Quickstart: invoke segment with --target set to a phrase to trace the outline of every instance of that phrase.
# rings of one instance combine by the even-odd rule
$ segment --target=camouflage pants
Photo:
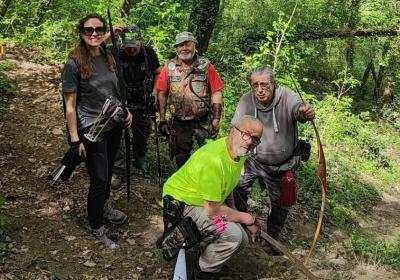
[[[200,251],[199,265],[202,271],[207,272],[215,273],[220,271],[225,262],[227,262],[233,255],[237,253],[248,244],[249,241],[246,232],[240,224],[227,221],[225,231],[221,234],[215,233],[215,225],[208,227],[212,222],[210,218],[204,213],[204,208],[197,206],[185,206],[184,214],[191,217],[196,224],[204,239],[200,243]]]
[[[209,135],[207,128],[207,118],[202,119],[185,121],[174,119],[172,126],[175,131],[176,135],[176,144],[173,151],[178,168],[182,166],[189,158],[193,149],[193,145],[194,143],[193,138],[195,138],[198,146],[204,145],[206,139]]]

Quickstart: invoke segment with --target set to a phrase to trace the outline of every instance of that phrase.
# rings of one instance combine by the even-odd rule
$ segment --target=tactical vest
[[[145,62],[141,65],[135,64],[130,60],[126,61],[121,58],[123,74],[126,86],[126,90],[128,106],[130,110],[136,110],[145,109],[148,105],[152,103],[152,93],[154,81],[154,77],[149,68],[149,64],[145,47],[141,45],[141,50],[143,54]],[[136,68],[139,71],[144,72],[144,76],[143,80],[138,81],[134,81],[132,77],[135,77],[135,72]]]
[[[170,102],[169,106],[173,117],[182,120],[191,120],[200,118],[205,116],[211,112],[211,96],[207,78],[209,61],[198,56],[190,69],[183,69],[176,57],[167,62],[166,67],[167,69],[169,98]]]

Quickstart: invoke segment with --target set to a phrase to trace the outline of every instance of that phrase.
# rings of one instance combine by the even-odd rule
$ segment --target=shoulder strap
[[[145,48],[145,46],[142,46],[144,56],[145,60],[145,66],[146,74],[146,78],[149,78],[151,74],[149,67],[148,57],[147,52]]]

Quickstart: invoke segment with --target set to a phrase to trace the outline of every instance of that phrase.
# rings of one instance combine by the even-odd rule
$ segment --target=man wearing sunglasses
[[[298,94],[276,83],[271,69],[261,66],[248,71],[247,78],[252,90],[241,97],[231,124],[236,125],[243,115],[251,115],[260,120],[263,125],[263,133],[260,145],[256,147],[253,154],[249,156],[238,186],[235,190],[235,204],[238,210],[247,212],[247,201],[254,182],[257,178],[263,187],[267,186],[270,205],[270,209],[267,221],[267,233],[277,240],[287,218],[289,208],[296,203],[297,195],[297,188],[294,173],[299,166],[302,159],[302,152],[299,144],[297,123],[312,120],[315,116],[313,108],[308,104],[304,104]],[[279,251],[270,246],[269,251],[272,255],[280,255]]]
[[[234,208],[232,191],[237,184],[246,158],[260,142],[260,138],[262,134],[262,125],[259,120],[251,116],[242,116],[236,125],[230,129],[228,136],[209,143],[198,149],[183,166],[168,179],[163,188],[163,198],[168,197],[171,204],[184,204],[183,215],[192,218],[201,234],[200,241],[201,253],[194,269],[194,280],[202,279],[207,280],[218,279],[218,273],[229,259],[248,243],[248,239],[243,227],[248,230],[253,242],[261,231],[255,217],[248,213],[238,211]],[[224,225],[222,230],[218,230],[214,221],[216,216],[223,219]],[[170,217],[172,221],[181,218],[167,214],[164,218],[164,225],[170,224]]]
[[[155,83],[157,80],[161,69],[157,55],[153,48],[142,44],[142,35],[140,29],[135,25],[126,27],[117,25],[113,27],[115,33],[120,35],[122,42],[119,58],[122,64],[124,80],[125,80],[128,106],[133,118],[132,123],[132,136],[133,164],[137,169],[139,173],[145,177],[149,177],[146,161],[147,143],[150,134],[151,126],[151,117],[155,116],[156,108],[156,98]],[[114,166],[114,174],[112,180],[112,185],[117,186],[121,183],[125,170],[125,152],[124,141],[122,141]],[[110,37],[108,32],[106,38]]]

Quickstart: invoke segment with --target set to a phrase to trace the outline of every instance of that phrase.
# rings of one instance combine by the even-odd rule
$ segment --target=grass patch
[[[396,239],[391,241],[376,241],[373,236],[369,236],[361,235],[358,233],[353,233],[350,239],[352,250],[366,260],[371,261],[378,265],[389,265],[397,269],[400,269],[400,235],[398,235]]]

